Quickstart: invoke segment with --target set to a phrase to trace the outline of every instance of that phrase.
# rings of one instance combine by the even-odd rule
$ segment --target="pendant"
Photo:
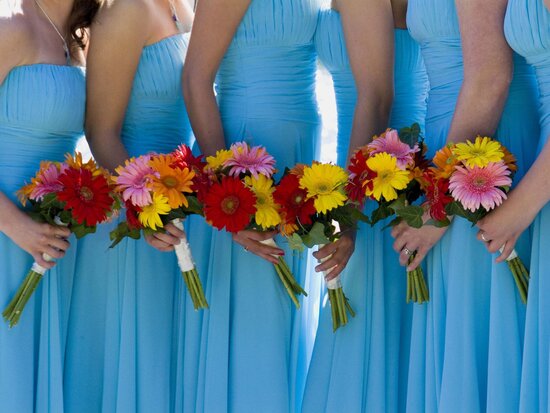
[[[64,54],[66,59],[66,63],[69,67],[71,65],[71,61],[70,52],[66,43],[65,41],[63,44]]]

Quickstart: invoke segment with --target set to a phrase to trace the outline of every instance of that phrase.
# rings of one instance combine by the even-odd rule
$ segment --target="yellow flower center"
[[[87,187],[81,187],[79,193],[81,200],[87,201],[91,201],[93,198],[93,192]]]
[[[232,195],[223,199],[221,203],[221,208],[223,212],[227,215],[233,215],[237,210],[239,206],[240,202],[238,197]]]
[[[378,173],[378,176],[382,182],[380,183],[384,184],[388,184],[393,180],[394,176],[394,172],[391,170],[383,170]]]
[[[257,205],[263,205],[267,204],[267,200],[264,194],[262,194],[256,193],[256,197],[257,197],[256,201]]]

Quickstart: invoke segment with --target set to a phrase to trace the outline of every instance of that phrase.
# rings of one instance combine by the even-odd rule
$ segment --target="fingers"
[[[70,246],[70,245],[69,241],[64,238],[59,238],[55,237],[48,240],[48,245],[56,249],[64,252],[67,251]]]
[[[165,252],[174,250],[174,245],[178,244],[180,239],[176,238],[178,242],[175,244],[172,242],[166,242],[167,239],[169,241],[175,238],[168,234],[155,233],[154,235],[145,235],[145,239],[148,244],[160,251]],[[166,236],[161,238],[160,235]]]
[[[241,231],[233,236],[234,241],[241,245],[245,250],[254,254],[268,261],[273,264],[278,264],[278,257],[285,255],[284,250],[273,246],[263,244],[260,242],[274,237],[277,232],[268,232],[250,231]]]
[[[278,233],[277,231],[266,231],[268,232],[260,231],[247,230],[245,231],[241,231],[242,235],[246,238],[247,238],[258,241],[264,241],[268,239],[274,238]]]
[[[326,272],[325,279],[329,280],[333,279],[342,273],[354,251],[355,247],[355,236],[343,236],[334,243],[326,245],[317,252],[313,254],[319,261],[326,259],[326,260],[315,267],[315,272]]]
[[[54,261],[46,261],[42,255],[41,253],[34,253],[36,254],[32,254],[35,263],[36,263],[42,267],[48,269],[50,269],[55,266],[56,262]]]
[[[410,272],[416,269],[420,265],[427,254],[429,250],[429,249],[424,247],[420,247],[416,252],[416,254],[414,258],[411,262],[407,267],[407,271]]]
[[[328,257],[336,252],[338,248],[338,241],[335,242],[330,244],[327,244],[322,247],[317,251],[312,254],[313,256],[319,260],[321,260],[327,257]]]
[[[171,223],[169,223],[165,225],[165,227],[166,233],[179,240],[180,239],[185,237],[185,233],[181,230],[179,229]]]
[[[70,234],[71,234],[70,230],[66,227],[56,226],[52,226],[48,225],[50,233],[54,236],[60,238],[69,238]]]
[[[511,255],[514,250],[518,237],[509,240],[504,243],[504,247],[500,255],[497,257],[496,262],[500,263],[506,261],[507,258]]]

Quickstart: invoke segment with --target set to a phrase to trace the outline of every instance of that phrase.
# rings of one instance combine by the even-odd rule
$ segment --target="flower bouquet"
[[[139,239],[142,233],[149,234],[163,231],[166,224],[171,223],[185,233],[182,220],[192,214],[202,215],[202,206],[197,196],[205,180],[202,174],[204,163],[200,157],[194,157],[189,147],[181,144],[176,150],[168,154],[149,154],[127,160],[124,166],[119,166],[116,170],[116,189],[121,195],[126,207],[126,221],[121,222],[116,229],[111,232],[112,248],[125,237]],[[174,248],[182,275],[194,305],[195,310],[209,308],[186,236]]]
[[[207,193],[204,197],[204,209],[206,220],[214,227],[220,230],[224,228],[228,231],[234,233],[247,229],[266,231],[276,229],[281,222],[281,217],[277,206],[274,201],[273,194],[275,189],[272,177],[275,171],[275,159],[261,146],[250,147],[247,143],[239,142],[234,144],[227,150],[219,150],[215,156],[208,157],[206,169],[210,176],[210,185]],[[288,265],[283,257],[277,256],[278,262],[275,266],[276,271],[289,296],[297,308],[301,307],[297,296],[301,294],[307,296],[307,294],[295,279]],[[273,238],[261,242],[267,245],[277,247]]]
[[[287,171],[275,189],[274,195],[276,202],[280,205],[282,218],[281,226],[281,232],[288,238],[291,248],[302,251],[304,247],[322,246],[338,239],[342,234],[340,228],[354,228],[360,213],[353,205],[347,203],[348,198],[344,189],[348,178],[346,171],[340,167],[330,164],[314,163],[310,166],[298,165]],[[331,307],[333,326],[333,331],[348,323],[348,312],[353,318],[355,314],[343,291],[340,275],[331,280],[327,281],[328,294]]]
[[[430,185],[427,195],[427,201],[430,206],[430,214],[437,224],[444,226],[450,223],[448,216],[456,215],[466,218],[474,225],[491,211],[502,203],[512,183],[512,178],[517,168],[514,156],[503,146],[498,142],[488,137],[482,137],[478,136],[474,142],[468,141],[447,146],[437,152],[433,161],[434,165],[427,174]],[[522,300],[525,304],[527,298],[529,279],[529,273],[514,249],[506,261],[511,271]]]
[[[389,129],[379,136],[374,137],[372,142],[358,149],[350,160],[348,168],[350,172],[350,179],[346,187],[352,201],[362,205],[367,197],[378,202],[378,206],[371,214],[368,220],[373,227],[378,222],[394,215],[396,216],[389,225],[395,225],[404,219],[410,227],[418,228],[423,225],[424,208],[411,204],[422,196],[426,183],[423,172],[427,166],[425,156],[426,148],[420,136],[420,129],[416,123],[409,128],[404,128],[399,133],[393,129]],[[429,299],[429,292],[420,266],[414,270],[407,272],[407,289],[406,300],[421,304]],[[409,257],[409,264],[414,258],[414,251]]]
[[[84,164],[81,154],[77,153],[74,157],[68,154],[64,163],[45,161],[41,163],[40,168],[29,184],[25,186],[18,192],[19,198],[24,206],[29,201],[32,207],[30,214],[35,220],[53,225],[67,226],[78,239],[95,231],[96,225],[105,221],[120,207],[108,172],[100,167],[92,160]],[[1,314],[9,324],[10,328],[18,323],[25,306],[41,280],[47,269],[35,262],[28,273],[11,301]],[[45,253],[43,258],[47,261],[54,260]]]

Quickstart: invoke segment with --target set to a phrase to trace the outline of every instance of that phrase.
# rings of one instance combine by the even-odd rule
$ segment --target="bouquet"
[[[30,215],[39,222],[46,222],[52,225],[67,226],[76,237],[80,238],[95,231],[97,224],[104,222],[120,207],[108,172],[100,167],[92,160],[84,164],[81,153],[77,153],[74,157],[68,154],[64,163],[44,161],[40,164],[40,168],[29,184],[25,186],[18,192],[19,198],[24,206],[30,201],[31,207]],[[13,327],[18,323],[25,306],[47,270],[35,262],[17,291],[14,297],[2,313],[5,320]],[[45,253],[43,258],[47,261],[54,260]]]
[[[420,136],[420,130],[417,124],[413,124],[411,128],[404,128],[399,133],[393,129],[389,129],[379,136],[375,136],[372,142],[358,149],[350,160],[349,168],[350,178],[346,187],[351,200],[362,206],[366,197],[376,201],[379,205],[371,214],[367,221],[373,226],[379,221],[394,215],[397,217],[388,225],[395,225],[404,219],[410,227],[418,228],[422,226],[424,211],[422,207],[411,204],[423,195],[427,183],[423,172],[427,167],[428,163],[425,158],[426,148]],[[429,293],[421,266],[407,273],[407,289],[406,300],[416,302],[420,304],[429,300]],[[409,264],[414,258],[414,251],[409,257]]]
[[[281,209],[281,232],[288,238],[291,248],[302,251],[305,247],[322,246],[338,239],[342,234],[339,228],[350,228],[355,226],[359,211],[352,205],[346,202],[348,198],[344,189],[348,176],[345,170],[335,165],[318,163],[314,163],[310,166],[300,164],[287,171],[275,189],[274,196]],[[355,314],[343,290],[340,276],[327,282],[328,294],[331,307],[333,326],[333,331],[348,323],[348,312],[353,318]]]
[[[503,146],[498,142],[488,137],[482,137],[478,136],[474,142],[468,141],[447,146],[437,152],[433,160],[434,165],[425,175],[429,183],[427,194],[427,201],[431,216],[436,223],[443,226],[450,224],[448,216],[456,215],[466,218],[474,225],[491,211],[502,203],[512,183],[512,179],[517,168],[514,156]],[[529,279],[529,273],[514,249],[506,261],[511,271],[522,300],[525,304],[527,298]]]
[[[201,157],[194,157],[189,147],[181,144],[176,150],[168,154],[158,154],[152,153],[127,160],[124,166],[119,166],[116,170],[116,190],[120,193],[126,208],[126,221],[121,222],[116,229],[111,232],[112,248],[125,237],[140,239],[141,233],[150,234],[163,231],[166,224],[171,223],[185,233],[182,220],[192,214],[202,215],[202,206],[198,198],[205,179],[202,173],[204,163]],[[180,270],[196,310],[208,307],[201,282],[193,259],[187,237],[184,235],[179,244],[174,246]]]
[[[207,222],[219,230],[225,229],[230,232],[235,233],[245,229],[251,229],[265,231],[276,229],[281,222],[281,217],[277,206],[274,201],[273,194],[275,189],[272,177],[275,172],[275,159],[261,146],[250,147],[247,143],[239,142],[234,144],[227,150],[219,150],[215,156],[208,157],[206,169],[210,177],[210,185],[204,197],[204,211]],[[288,265],[282,257],[277,256],[278,263],[274,267],[289,296],[298,309],[300,305],[297,296],[301,294],[308,296],[295,279]],[[262,242],[267,245],[276,247],[275,239],[269,239]]]

